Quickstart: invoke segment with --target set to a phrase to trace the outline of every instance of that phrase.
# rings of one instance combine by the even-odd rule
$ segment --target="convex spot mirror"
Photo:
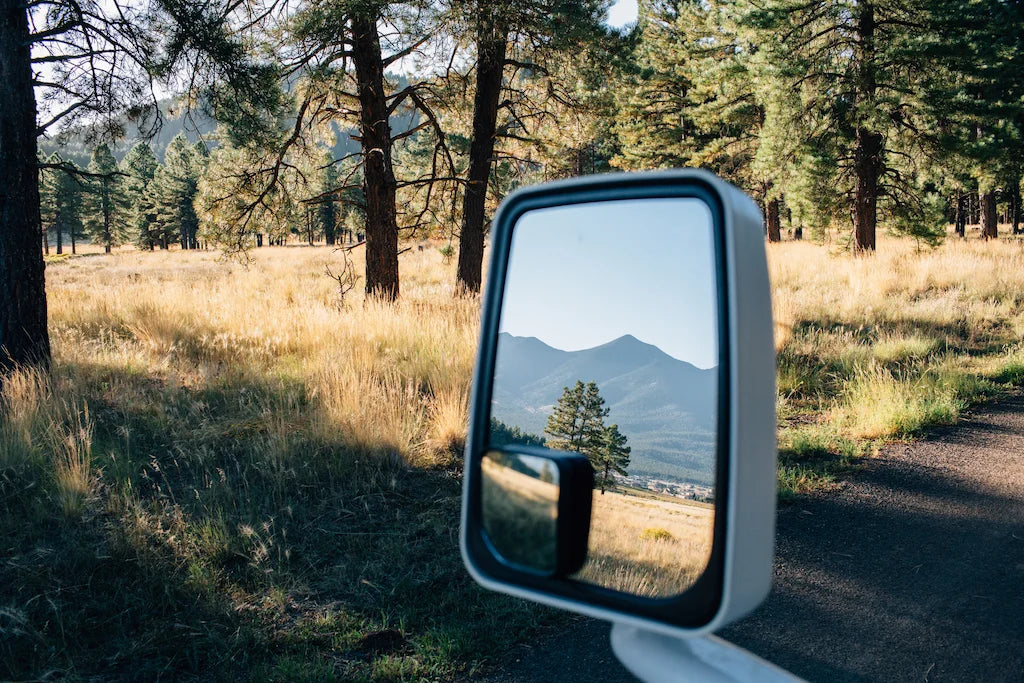
[[[774,349],[767,273],[759,209],[744,194],[709,174],[695,170],[585,178],[524,189],[505,200],[495,219],[471,409],[463,511],[462,550],[469,571],[485,586],[591,615],[670,631],[705,632],[740,617],[761,602],[770,584],[775,492]]]

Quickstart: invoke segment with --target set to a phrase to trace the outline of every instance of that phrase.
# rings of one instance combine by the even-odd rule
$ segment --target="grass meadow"
[[[661,598],[677,595],[693,585],[706,568],[710,555],[714,521],[714,505],[676,499],[641,490],[624,488],[619,491],[594,492],[591,531],[587,561],[577,577],[588,582],[637,595]]]
[[[327,248],[257,248],[248,267],[221,261],[214,253],[122,253],[53,259],[46,269],[55,367],[49,377],[23,372],[4,384],[0,407],[0,679],[135,680],[450,680],[470,677],[536,629],[566,618],[550,610],[486,592],[473,585],[458,556],[458,511],[467,396],[477,334],[478,302],[452,298],[454,267],[429,246],[401,255],[402,299],[394,306],[365,302],[353,291],[342,304],[325,268],[338,266],[339,255]],[[912,438],[935,426],[954,422],[979,401],[996,397],[1024,381],[1024,245],[1006,238],[994,243],[951,241],[937,250],[917,252],[914,243],[883,239],[874,258],[853,258],[807,242],[770,245],[779,367],[781,497],[839,486],[837,476],[889,441]],[[668,546],[656,529],[648,540]]]
[[[937,249],[919,251],[914,241],[881,240],[876,256],[860,259],[809,243],[789,242],[769,246],[778,360],[778,401],[780,461],[780,491],[782,498],[835,485],[835,475],[890,441],[910,439],[933,427],[954,423],[973,405],[998,396],[1024,382],[1024,242],[1010,237],[991,242],[951,239]]]

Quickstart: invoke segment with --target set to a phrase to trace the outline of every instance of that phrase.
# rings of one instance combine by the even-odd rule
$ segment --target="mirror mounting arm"
[[[746,650],[713,635],[686,637],[651,631],[632,625],[616,622],[612,627],[610,639],[614,653],[623,665],[640,680],[652,682],[669,680],[684,681],[700,681],[704,683],[803,683],[803,680]]]

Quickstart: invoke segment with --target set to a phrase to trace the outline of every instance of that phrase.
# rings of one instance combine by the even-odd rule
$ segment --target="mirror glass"
[[[481,462],[482,517],[484,528],[495,549],[506,561],[547,574],[555,569],[556,561],[557,510],[559,494],[559,474],[554,462],[545,458],[490,450]]]
[[[584,454],[594,467],[593,510],[586,564],[571,578],[638,596],[672,597],[690,588],[709,563],[714,523],[719,347],[717,269],[712,213],[703,201],[689,197],[592,202],[525,212],[514,227],[502,306],[492,397],[490,446],[515,443]],[[527,541],[545,549],[546,530]],[[483,517],[493,527],[498,524],[495,513]]]

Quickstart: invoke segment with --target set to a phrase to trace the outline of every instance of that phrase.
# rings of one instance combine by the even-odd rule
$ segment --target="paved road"
[[[721,635],[811,681],[1024,681],[1024,398],[1015,398],[975,418],[911,446],[894,446],[849,477],[842,491],[803,500],[779,510],[775,586],[768,600],[753,615],[725,630]],[[610,655],[607,624],[581,618],[569,632],[515,651],[488,680],[496,682],[527,681],[634,681]]]

